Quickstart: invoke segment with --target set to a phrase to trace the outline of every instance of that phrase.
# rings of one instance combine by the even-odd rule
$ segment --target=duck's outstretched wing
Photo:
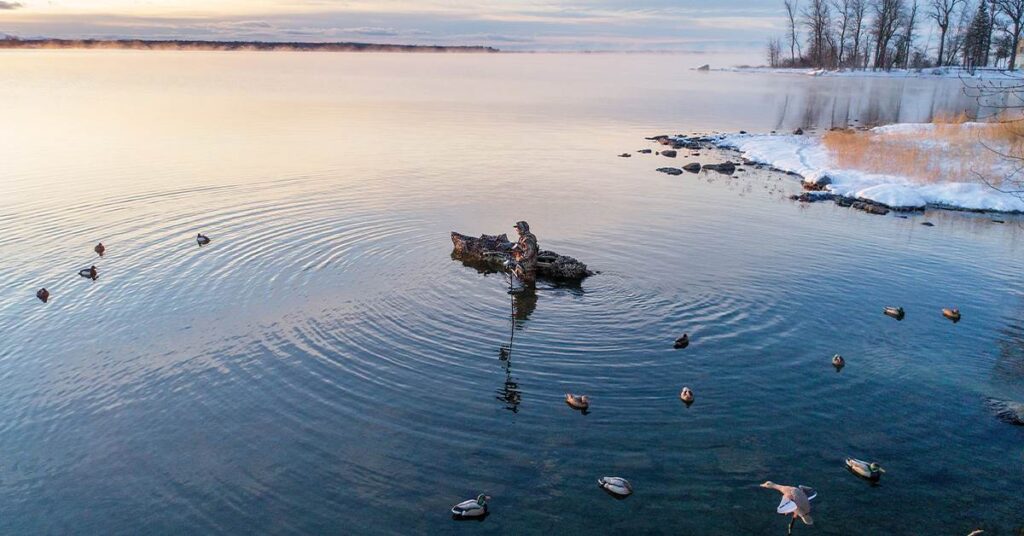
[[[784,496],[777,508],[777,513],[782,514],[790,514],[797,510],[797,506],[795,502],[790,499]]]

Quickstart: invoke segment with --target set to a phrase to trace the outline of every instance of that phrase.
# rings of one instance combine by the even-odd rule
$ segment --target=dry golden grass
[[[1024,121],[1005,119],[984,123],[972,123],[966,115],[936,118],[931,129],[912,132],[894,132],[890,133],[848,130],[826,132],[823,143],[830,150],[835,164],[842,168],[909,177],[924,183],[959,182],[976,182],[979,173],[999,186],[999,179],[1014,164],[999,153],[1024,157]]]

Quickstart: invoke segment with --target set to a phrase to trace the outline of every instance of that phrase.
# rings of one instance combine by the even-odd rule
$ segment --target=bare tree
[[[1024,28],[1024,0],[997,0],[996,4],[998,11],[1005,15],[1009,19],[1008,32],[1011,38],[1010,57],[1008,67],[1011,71],[1016,69],[1017,51],[1020,44],[1021,35]]]
[[[881,68],[888,69],[892,67],[889,45],[900,27],[902,6],[902,0],[876,0],[874,6],[873,32],[875,40],[876,51],[874,64],[876,69]]]
[[[867,8],[867,0],[850,0],[850,16],[852,25],[851,29],[853,42],[852,43],[852,56],[850,59],[850,64],[856,67],[861,63],[858,61],[861,57],[860,46],[862,41],[864,25]]]
[[[781,65],[782,43],[779,38],[770,38],[767,45],[767,56],[770,67],[778,67]]]
[[[848,34],[849,34],[851,18],[851,0],[832,0],[832,5],[837,15],[834,33],[838,39],[837,49],[835,55],[835,67],[839,68],[843,67]]]
[[[941,66],[945,64],[944,51],[946,40],[948,30],[950,26],[952,15],[958,5],[965,0],[930,0],[930,10],[928,14],[936,23],[940,30],[938,57],[938,65]]]
[[[917,22],[918,0],[912,0],[912,3],[905,15],[905,20],[903,24],[905,31],[903,38],[902,50],[903,68],[908,68],[910,62],[911,52],[913,48],[914,35],[915,27]]]
[[[965,44],[971,20],[972,20],[971,9],[971,4],[964,1],[961,8],[957,23],[954,29],[948,36],[948,40],[946,44],[946,56],[944,60],[944,65],[953,65],[962,48]]]
[[[828,67],[831,63],[830,51],[831,35],[830,37],[831,19],[829,4],[824,0],[810,0],[810,5],[802,12],[803,21],[808,33],[808,57],[813,67],[820,68]]]
[[[798,5],[796,0],[784,0],[784,5],[787,12],[789,27],[789,38],[791,53],[791,61],[794,66],[796,64],[797,54],[799,50],[799,41],[797,31],[797,26],[796,17]],[[802,57],[802,52],[799,53]]]

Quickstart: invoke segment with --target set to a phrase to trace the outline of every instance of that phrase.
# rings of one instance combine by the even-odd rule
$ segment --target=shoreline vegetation
[[[173,50],[196,51],[309,51],[332,52],[383,52],[406,53],[496,53],[501,51],[497,48],[485,46],[457,46],[381,44],[350,42],[284,42],[262,41],[218,41],[196,40],[100,39],[59,39],[49,38],[27,39],[8,37],[0,40],[0,49],[93,49],[116,50]]]
[[[1024,79],[1024,74],[1020,71],[1009,71],[1004,69],[990,68],[981,68],[971,69],[950,66],[926,68],[892,69],[818,69],[794,67],[785,67],[747,66],[746,65],[726,68],[709,68],[704,71],[758,74],[777,74],[819,77],[865,77],[888,78],[965,79],[981,79],[990,80],[995,79],[1018,80]]]

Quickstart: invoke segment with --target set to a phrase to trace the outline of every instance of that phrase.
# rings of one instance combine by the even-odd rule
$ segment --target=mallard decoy
[[[884,308],[884,314],[898,320],[902,320],[905,315],[904,309],[901,307],[894,307],[888,306]]]
[[[681,349],[686,348],[689,344],[689,339],[688,334],[685,334],[675,340],[674,345],[674,349]]]
[[[955,323],[960,322],[961,316],[959,309],[954,307],[955,308],[944,308],[942,311],[943,316]]]
[[[585,410],[589,409],[589,398],[585,395],[577,395],[566,393],[565,397],[566,403],[574,409]]]
[[[694,395],[692,391],[689,387],[683,387],[679,395],[681,400],[688,406],[694,402]]]
[[[94,247],[94,251],[101,257],[103,257],[106,247],[100,242]]]
[[[470,499],[459,503],[453,506],[451,510],[453,516],[462,518],[475,517],[479,517],[488,514],[488,506],[487,501],[492,498],[484,494],[479,494],[476,499]]]
[[[813,519],[810,514],[811,508],[810,501],[817,497],[817,492],[812,488],[801,485],[795,487],[775,484],[769,480],[760,485],[765,488],[778,490],[782,495],[782,499],[777,509],[777,513],[785,515],[790,514],[792,515],[787,534],[791,534],[793,525],[798,517],[807,525],[813,525]]]
[[[848,469],[858,476],[874,482],[877,482],[880,478],[881,474],[885,472],[877,463],[873,462],[869,463],[864,461],[852,458],[847,458],[845,461]]]
[[[36,296],[38,299],[44,303],[47,303],[50,295],[49,291],[45,288],[41,288],[41,289],[37,291]]]
[[[198,233],[196,239],[197,242],[199,246],[201,246],[209,244],[211,240],[208,236],[201,234],[203,233]]]
[[[832,364],[837,370],[842,369],[845,365],[845,359],[839,354],[835,354],[832,359]]]
[[[98,272],[96,267],[97,266],[93,265],[89,268],[80,270],[78,273],[81,277],[89,278],[95,281],[98,277]]]
[[[633,488],[629,481],[621,477],[610,476],[606,476],[598,479],[599,488],[600,487],[608,492],[620,497],[628,496],[633,493]]]

